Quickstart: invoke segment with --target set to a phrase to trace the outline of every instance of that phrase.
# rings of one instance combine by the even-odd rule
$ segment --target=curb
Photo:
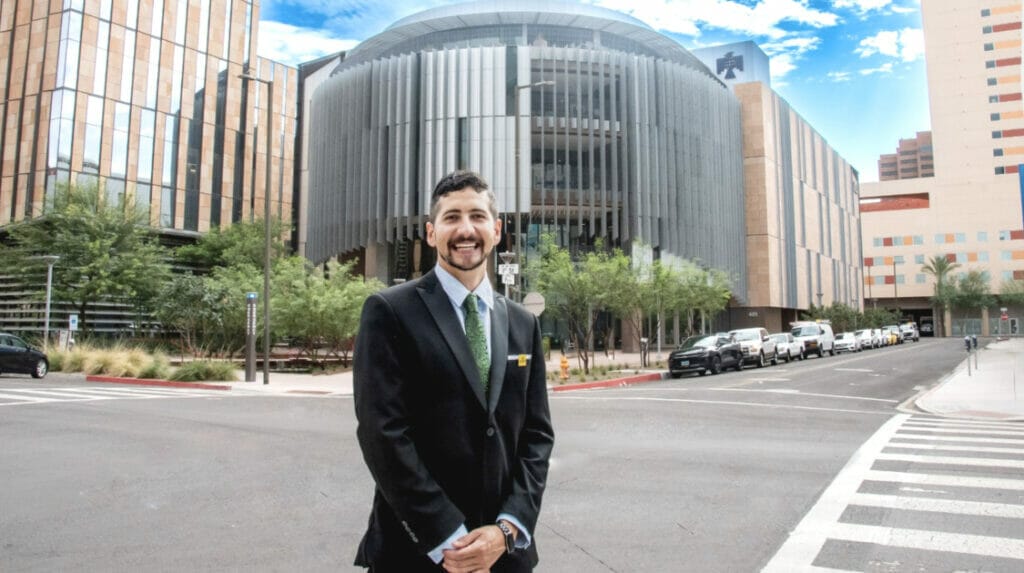
[[[551,387],[551,392],[559,392],[590,389],[600,388],[619,387],[648,382],[659,381],[666,379],[666,373],[655,373],[643,374],[622,378],[591,382],[561,385]]]
[[[192,382],[184,382],[163,380],[100,376],[86,375],[86,382],[95,382],[148,386],[203,389],[220,390],[231,390],[233,386],[224,384],[216,384]]]

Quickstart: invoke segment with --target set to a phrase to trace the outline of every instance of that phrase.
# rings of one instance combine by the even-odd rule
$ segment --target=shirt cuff
[[[428,557],[436,564],[440,564],[443,559],[443,550],[453,548],[453,542],[468,533],[467,527],[463,524],[450,536],[438,546],[428,553]]]
[[[518,549],[523,549],[529,547],[532,541],[530,534],[517,518],[507,513],[498,514],[498,520],[506,520],[513,524],[518,529],[519,533],[515,541],[515,547]]]

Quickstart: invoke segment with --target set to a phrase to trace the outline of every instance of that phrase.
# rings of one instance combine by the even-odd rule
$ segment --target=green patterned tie
[[[484,392],[487,392],[489,380],[490,358],[488,354],[486,338],[477,303],[477,296],[471,293],[464,298],[463,307],[466,313],[465,328],[467,338],[482,381]]]

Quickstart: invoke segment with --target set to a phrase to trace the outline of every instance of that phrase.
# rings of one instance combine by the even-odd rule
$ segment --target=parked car
[[[934,336],[934,326],[932,320],[922,320],[919,330],[919,334],[922,336]]]
[[[887,337],[889,345],[893,345],[901,343],[902,339],[900,334],[899,325],[887,325],[882,328],[883,335]]]
[[[871,329],[862,329],[854,332],[859,342],[861,349],[871,349],[877,347],[876,339],[873,335]]]
[[[724,334],[693,336],[684,340],[677,350],[673,351],[669,357],[669,365],[670,375],[675,379],[688,372],[699,372],[701,376],[709,373],[716,374],[725,369],[732,368],[740,371],[742,363],[742,352],[740,346],[732,336]]]
[[[912,322],[907,322],[899,325],[899,329],[902,342],[903,341],[911,340],[915,342],[919,342],[920,336],[916,323]]]
[[[768,335],[776,342],[776,350],[777,356],[781,359],[785,359],[787,363],[794,359],[804,360],[803,345],[795,339],[791,333],[787,332],[783,333],[776,333]]]
[[[805,355],[815,354],[820,358],[824,353],[835,354],[834,347],[834,335],[830,323],[823,321],[800,321],[791,323],[792,328],[791,333],[797,340],[803,344]]]
[[[29,374],[34,378],[44,378],[48,371],[48,361],[45,353],[33,347],[20,338],[12,334],[0,332],[0,373],[20,373]]]
[[[743,362],[755,364],[759,367],[763,367],[768,363],[777,364],[778,360],[775,341],[770,338],[766,329],[759,327],[753,327],[730,331],[730,335],[734,336],[743,351]]]
[[[843,352],[859,352],[861,348],[857,336],[852,332],[842,332],[835,336],[834,343],[834,349],[836,353]]]

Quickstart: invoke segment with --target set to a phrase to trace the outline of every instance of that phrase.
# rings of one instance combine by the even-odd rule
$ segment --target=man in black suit
[[[501,233],[494,196],[483,179],[473,172],[455,172],[440,179],[432,194],[430,220],[426,225],[427,243],[437,250],[438,265],[424,276],[373,295],[365,303],[355,347],[354,392],[359,444],[376,485],[369,525],[354,562],[376,573],[435,571],[455,573],[484,571],[515,572],[532,570],[538,560],[534,537],[554,439],[547,397],[544,360],[539,321],[519,305],[493,293],[485,265]]]

